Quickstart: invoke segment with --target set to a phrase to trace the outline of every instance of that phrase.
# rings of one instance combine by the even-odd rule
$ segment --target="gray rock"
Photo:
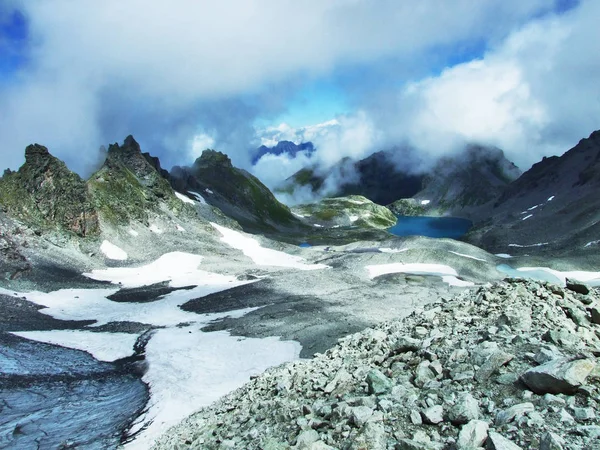
[[[421,415],[414,409],[410,411],[410,417],[411,423],[413,423],[415,425],[420,425],[422,424],[422,420]]]
[[[533,404],[529,402],[514,405],[507,409],[497,412],[495,423],[499,425],[507,424],[520,417],[526,414],[535,410],[535,408]]]
[[[480,409],[477,401],[470,393],[462,393],[458,398],[456,404],[451,407],[448,414],[449,420],[454,424],[465,424],[472,420],[479,419]]]
[[[490,378],[493,373],[501,367],[511,361],[515,356],[510,354],[502,351],[497,351],[490,355],[476,372],[475,375],[475,381],[483,382]]]
[[[590,307],[590,311],[591,319],[592,323],[596,324],[600,324],[600,308],[597,307],[599,306],[595,306],[591,308]]]
[[[319,441],[312,443],[308,448],[308,450],[336,450],[336,448],[328,445],[324,442],[320,440]]]
[[[430,368],[430,361],[423,361],[417,366],[414,383],[417,386],[422,388],[426,383],[435,379],[435,375]]]
[[[365,449],[374,450],[387,450],[387,439],[383,423],[379,422],[368,422],[361,430],[359,434],[356,438],[351,447],[351,450],[361,450]]]
[[[506,438],[494,431],[488,433],[488,438],[486,442],[486,450],[522,450],[522,448]]]
[[[589,287],[583,283],[568,279],[566,281],[566,288],[574,292],[585,295],[588,295],[590,291]]]
[[[373,414],[373,410],[366,406],[358,406],[351,408],[351,417],[353,424],[360,428],[370,419]]]
[[[574,418],[578,421],[586,421],[591,420],[596,418],[596,416],[593,408],[590,407],[586,408],[575,407],[574,409],[573,407],[573,414]]]
[[[345,370],[341,368],[336,374],[330,382],[325,385],[324,390],[325,393],[332,393],[336,390],[339,391],[344,389],[352,380],[352,376]]]
[[[555,347],[550,345],[546,347],[541,348],[538,352],[534,357],[534,361],[540,364],[544,364],[550,361],[560,358],[564,357],[560,351]]]
[[[552,432],[546,432],[541,436],[539,450],[563,450],[565,443],[563,439],[558,435]]]
[[[435,425],[443,422],[443,418],[444,410],[442,406],[438,405],[433,406],[428,408],[421,412],[422,417],[424,423],[429,424]]]
[[[320,440],[320,436],[318,432],[314,430],[310,429],[301,432],[298,436],[296,440],[296,448],[299,450],[306,450],[310,449],[310,445]]]
[[[407,439],[400,439],[395,446],[395,450],[438,450],[443,447],[441,444],[432,442],[423,442]]]
[[[388,393],[392,389],[392,384],[391,380],[387,377],[380,371],[376,369],[372,369],[367,375],[366,380],[368,386],[368,390],[369,394],[376,395],[382,395]]]
[[[469,449],[481,447],[487,438],[489,426],[487,422],[476,420],[472,420],[461,428],[456,445],[459,450],[464,449]]]
[[[583,385],[587,377],[595,367],[595,362],[588,359],[571,360],[561,358],[549,362],[537,367],[528,370],[521,376],[521,380],[533,391],[539,394],[554,393],[574,394],[579,386]]]
[[[402,353],[412,351],[416,351],[420,350],[422,345],[422,341],[406,336],[401,336],[395,343],[393,347],[395,353]]]

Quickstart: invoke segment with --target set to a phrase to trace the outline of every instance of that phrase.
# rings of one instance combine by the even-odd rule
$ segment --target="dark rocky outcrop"
[[[88,236],[96,234],[99,230],[98,213],[89,197],[85,181],[76,174],[68,169],[64,163],[50,154],[47,148],[38,144],[27,146],[25,153],[25,162],[17,172],[6,172],[0,180],[0,203],[8,215],[27,223],[41,230],[55,230],[71,232],[79,236]]]
[[[596,131],[560,157],[556,156],[546,158],[535,164],[519,178],[508,185],[496,199],[470,212],[470,218],[474,220],[475,226],[466,238],[470,242],[492,252],[522,253],[547,250],[554,252],[597,252],[600,234],[600,131]]]
[[[205,199],[207,203],[220,209],[225,214],[239,222],[242,227],[248,231],[255,232],[266,232],[284,229],[295,229],[303,226],[292,214],[288,207],[282,204],[276,199],[268,188],[255,177],[246,171],[234,167],[226,154],[212,150],[205,150],[191,167],[174,167],[171,172],[170,179],[172,186],[179,192],[197,192]]]

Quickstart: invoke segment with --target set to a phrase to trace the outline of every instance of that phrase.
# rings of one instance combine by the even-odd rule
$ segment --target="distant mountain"
[[[561,156],[548,157],[534,165],[520,177],[508,185],[496,199],[471,212],[471,216],[476,222],[476,227],[467,237],[468,241],[492,251],[520,254],[529,251],[533,247],[570,249],[580,253],[587,250],[597,252],[600,247],[600,131],[595,131],[587,139],[583,139],[574,147]]]
[[[321,174],[313,168],[306,168],[301,170],[288,179],[281,187],[279,191],[291,192],[298,187],[310,186],[311,190],[316,193],[326,187],[327,178],[333,175],[336,180],[336,189],[326,193],[332,197],[342,197],[352,195],[361,195],[380,205],[387,205],[400,198],[412,197],[422,189],[423,176],[403,172],[398,170],[389,153],[381,151],[373,154],[366,158],[356,162],[348,158],[342,160],[328,170],[326,174]]]
[[[170,174],[170,180],[173,187],[180,192],[193,192],[202,196],[207,203],[220,209],[224,213],[237,221],[247,231],[259,232],[300,228],[304,225],[292,214],[288,207],[280,203],[266,186],[247,171],[233,167],[231,161],[225,154],[212,150],[205,150],[191,167],[174,167]]]
[[[427,211],[434,211],[438,214],[447,215],[464,215],[466,209],[487,203],[502,193],[506,186],[520,176],[521,172],[513,163],[506,159],[503,152],[499,148],[469,145],[459,154],[441,158],[436,164],[425,176],[423,180],[423,189],[412,198],[427,204]]]
[[[270,154],[277,155],[286,154],[292,157],[295,157],[297,153],[305,151],[310,155],[315,149],[312,142],[304,142],[297,145],[293,142],[284,140],[277,143],[277,145],[273,147],[268,147],[263,145],[258,148],[252,159],[252,165],[256,164],[264,155]]]
[[[480,205],[496,197],[508,183],[517,178],[520,173],[519,169],[506,159],[500,149],[471,145],[459,154],[440,159],[430,170],[419,174],[400,170],[391,152],[379,151],[357,162],[345,158],[322,175],[312,168],[302,169],[287,180],[280,190],[288,193],[299,187],[308,186],[315,193],[328,188],[327,178],[333,176],[338,182],[332,192],[327,192],[327,196],[361,195],[381,205],[388,205],[400,199],[412,198],[428,201],[428,210],[435,210],[440,214],[449,214],[457,212],[468,206]]]

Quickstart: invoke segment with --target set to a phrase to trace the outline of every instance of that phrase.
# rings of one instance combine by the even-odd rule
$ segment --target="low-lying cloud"
[[[29,44],[21,70],[0,81],[0,165],[16,168],[23,160],[22,149],[32,141],[44,144],[76,170],[84,173],[94,161],[99,145],[122,140],[127,134],[134,134],[144,149],[160,156],[166,167],[187,162],[199,135],[208,136],[217,148],[230,154],[235,164],[249,167],[255,120],[274,117],[284,111],[287,101],[305,80],[334,75],[348,67],[376,67],[381,63],[426,68],[432,52],[447,51],[471,41],[502,41],[510,29],[525,24],[534,15],[547,14],[555,5],[545,0],[496,0],[420,1],[417,8],[412,2],[351,0],[320,1],[270,0],[223,0],[219,2],[183,0],[150,4],[142,0],[80,0],[12,0],[4,5],[19,7],[29,23]],[[359,156],[369,152],[347,141],[353,137],[345,131],[337,137],[343,141],[327,143],[332,153],[318,157],[326,164],[339,151]],[[371,113],[365,123],[376,123],[375,132],[388,131]],[[360,92],[362,82],[358,79],[346,88]],[[357,130],[357,140],[372,130]],[[406,118],[396,117],[399,124]]]

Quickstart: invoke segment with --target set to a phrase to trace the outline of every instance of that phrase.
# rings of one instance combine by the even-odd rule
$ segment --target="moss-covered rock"
[[[408,198],[410,199],[400,199],[387,206],[395,215],[410,216],[420,216],[425,214],[426,208],[418,201],[414,199]]]
[[[304,218],[307,222],[330,228],[334,227],[355,226],[365,228],[373,228],[384,229],[395,225],[397,220],[395,215],[387,208],[383,206],[375,204],[365,197],[356,195],[351,196],[331,198],[326,198],[316,203],[300,205],[293,208],[294,213]]]
[[[102,168],[90,177],[88,184],[89,191],[94,205],[99,212],[102,218],[112,224],[121,225],[127,224],[132,221],[148,222],[148,213],[159,212],[164,204],[170,212],[180,213],[186,206],[177,199],[171,186],[165,176],[169,173],[162,170],[158,159],[142,153],[139,145],[132,136],[128,136],[125,140],[123,145],[113,144],[109,146],[106,160]]]
[[[68,231],[80,236],[87,236],[96,234],[99,230],[98,214],[88,194],[86,183],[76,174],[68,169],[64,163],[50,154],[47,148],[38,144],[27,146],[25,153],[25,162],[17,172],[6,172],[0,180],[0,202],[9,215],[42,230]]]

